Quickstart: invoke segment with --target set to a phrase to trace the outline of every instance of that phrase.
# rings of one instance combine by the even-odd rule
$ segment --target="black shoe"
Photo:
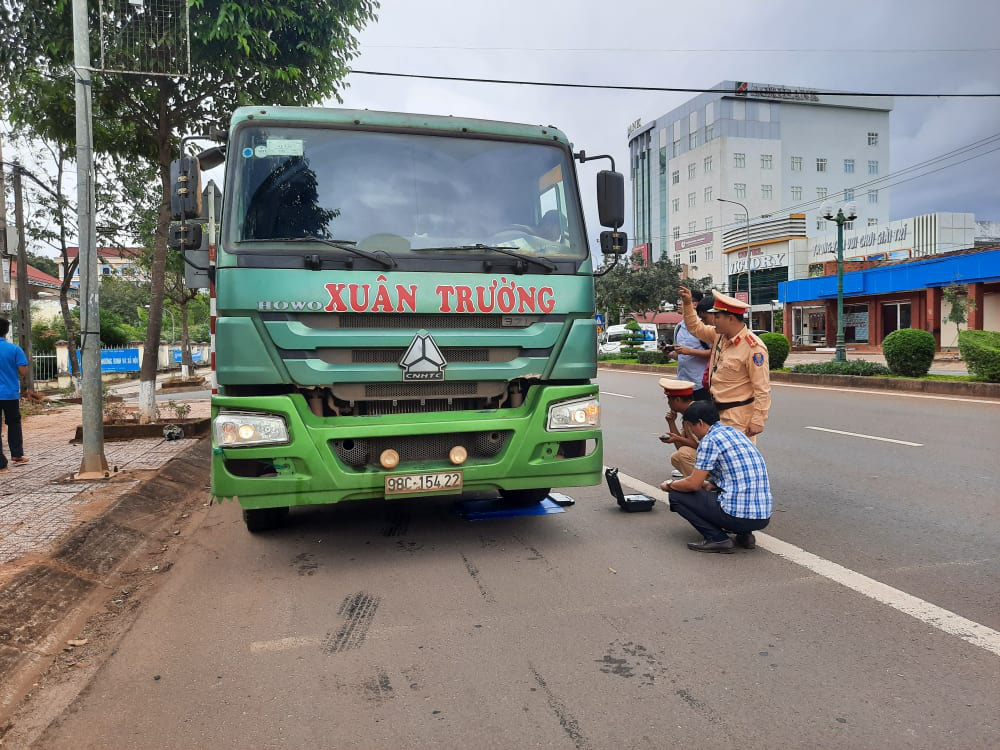
[[[755,549],[756,545],[756,541],[752,532],[747,532],[749,533],[735,535],[735,544],[740,547],[750,550]]]
[[[716,553],[732,554],[735,546],[732,540],[728,536],[725,540],[717,541],[711,541],[705,540],[701,542],[691,542],[686,545],[690,550],[703,552]]]

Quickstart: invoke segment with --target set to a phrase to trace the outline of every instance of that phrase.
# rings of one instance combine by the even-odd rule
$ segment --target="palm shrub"
[[[787,338],[783,334],[775,333],[764,333],[760,337],[768,350],[769,358],[769,367],[772,369],[779,369],[783,367],[790,351],[790,344]]]
[[[911,377],[923,377],[928,373],[936,350],[935,339],[931,333],[921,329],[906,328],[893,331],[883,340],[882,350],[891,373]]]
[[[973,375],[991,382],[1000,382],[1000,332],[980,330],[961,330],[958,339],[960,353],[969,370]]]
[[[642,344],[644,340],[644,334],[639,324],[635,319],[631,319],[625,324],[626,331],[622,337],[621,353],[623,358],[628,358],[635,359],[642,350]]]

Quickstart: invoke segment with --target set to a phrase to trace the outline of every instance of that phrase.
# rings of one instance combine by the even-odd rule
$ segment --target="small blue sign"
[[[605,318],[603,314],[594,314],[594,320],[599,324],[597,325],[603,326],[605,323]]]
[[[130,349],[101,349],[101,373],[115,373],[140,372],[139,353],[139,348]],[[77,353],[78,361],[82,362],[82,352],[78,348]],[[72,371],[72,360],[68,365]]]
[[[182,349],[172,349],[172,361],[176,363],[182,363]],[[201,350],[192,351],[192,362],[199,363],[203,362],[203,356]]]
[[[250,158],[254,155],[253,149],[249,147],[245,147],[242,151],[243,158]]]

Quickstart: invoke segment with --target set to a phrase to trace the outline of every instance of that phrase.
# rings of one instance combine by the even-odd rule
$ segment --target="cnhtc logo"
[[[403,381],[419,380],[428,381],[438,381],[443,380],[447,363],[441,351],[434,340],[429,334],[422,332],[416,335],[407,349],[399,363],[403,371]]]

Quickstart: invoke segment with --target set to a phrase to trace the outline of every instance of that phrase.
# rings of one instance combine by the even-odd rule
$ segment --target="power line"
[[[581,89],[664,92],[675,93],[718,93],[736,96],[745,96],[747,92],[740,92],[735,89],[685,87],[669,87],[555,82],[432,75],[360,70],[351,70],[352,74],[383,77],[479,83]],[[861,96],[872,97],[925,98],[1000,98],[1000,92],[995,93],[985,92],[961,93],[950,92],[940,93],[914,92],[856,92],[801,89],[782,89],[782,95],[788,97],[800,96],[804,98],[811,96],[856,97]]]
[[[896,54],[975,54],[1000,52],[1000,48],[994,47],[966,48],[658,48],[572,47],[486,46],[364,44],[364,49],[390,49],[523,52],[585,53],[589,54],[605,52],[614,53],[716,53],[721,54],[734,53],[758,53],[762,54],[777,53],[792,53],[797,54],[820,53],[852,54],[863,53]]]

